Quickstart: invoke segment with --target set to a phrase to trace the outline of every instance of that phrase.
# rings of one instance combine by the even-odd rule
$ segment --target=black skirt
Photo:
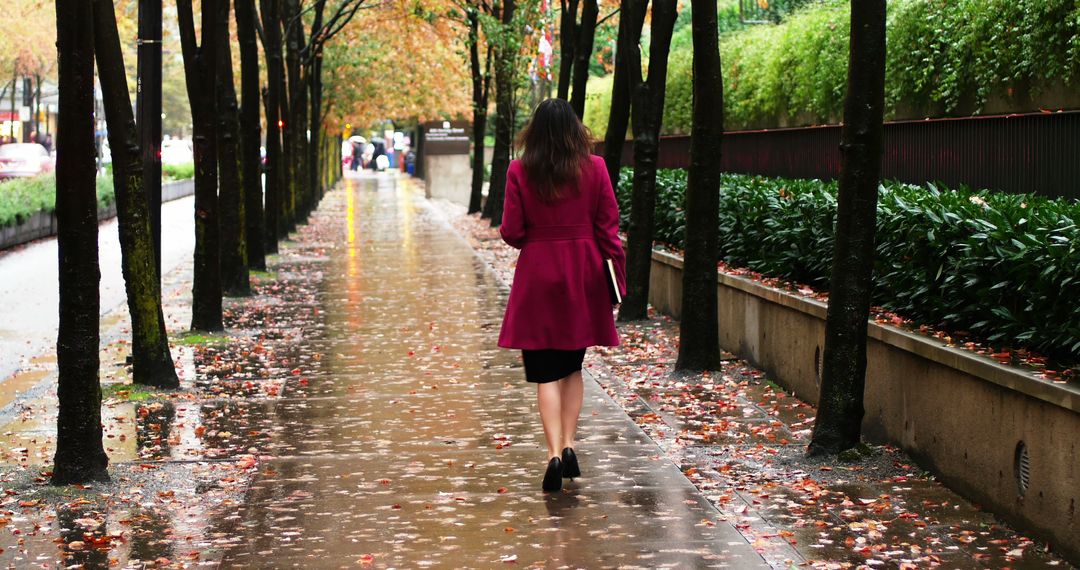
[[[559,380],[581,370],[586,349],[572,350],[544,349],[540,350],[523,350],[522,352],[527,382],[534,383],[545,383]]]

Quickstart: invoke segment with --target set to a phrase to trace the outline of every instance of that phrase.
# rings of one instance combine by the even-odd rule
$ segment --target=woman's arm
[[[625,253],[618,233],[619,229],[619,210],[615,195],[605,168],[600,168],[597,185],[601,186],[596,216],[594,220],[594,232],[598,246],[604,259],[611,259],[615,268],[617,280],[621,296],[625,297],[626,293],[625,262]]]
[[[525,237],[524,212],[522,206],[520,187],[517,170],[512,164],[507,173],[502,221],[500,227],[500,235],[507,244],[518,249],[523,248]]]

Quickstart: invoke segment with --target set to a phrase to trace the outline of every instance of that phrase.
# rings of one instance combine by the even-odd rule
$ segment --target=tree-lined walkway
[[[491,567],[506,562],[578,566],[762,566],[763,561],[734,528],[718,519],[718,513],[614,402],[589,381],[579,448],[586,477],[547,497],[538,490],[544,467],[541,438],[534,411],[535,390],[524,383],[517,355],[495,346],[506,292],[470,248],[410,184],[387,176],[347,179],[344,190],[328,195],[320,210],[325,256],[321,261],[323,285],[315,304],[284,309],[323,312],[323,333],[306,341],[321,371],[288,386],[274,406],[278,430],[237,515],[220,519],[213,530],[226,567],[286,566],[371,564],[393,566]]]

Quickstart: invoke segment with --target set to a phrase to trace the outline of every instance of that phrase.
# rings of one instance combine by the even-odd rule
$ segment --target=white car
[[[193,147],[192,141],[184,139],[170,139],[162,142],[161,153],[161,160],[162,164],[173,165],[190,164],[194,162]]]
[[[0,146],[0,179],[22,177],[31,177],[53,170],[53,160],[49,153],[43,145],[35,143],[11,143]]]

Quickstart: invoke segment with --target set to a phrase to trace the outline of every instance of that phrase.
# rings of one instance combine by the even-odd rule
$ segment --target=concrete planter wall
[[[0,228],[0,250],[6,249],[46,237],[56,235],[56,219],[53,214],[41,211],[34,214],[21,224]],[[194,191],[194,182],[190,179],[163,183],[162,192],[162,201],[166,202],[192,195]],[[99,209],[98,214],[99,222],[116,217],[116,206],[114,202],[105,208]]]
[[[1080,389],[1046,381],[1018,368],[1001,365],[967,351],[946,347],[935,339],[870,322],[864,432],[869,440],[898,445],[955,489],[1019,527],[1033,531],[1074,562],[1080,562],[1080,421]],[[780,383],[806,401],[817,402],[821,354],[824,342],[826,304],[769,287],[750,279],[720,274],[717,292],[721,346],[760,367]],[[654,250],[649,299],[657,310],[677,318],[681,309],[682,258]]]

